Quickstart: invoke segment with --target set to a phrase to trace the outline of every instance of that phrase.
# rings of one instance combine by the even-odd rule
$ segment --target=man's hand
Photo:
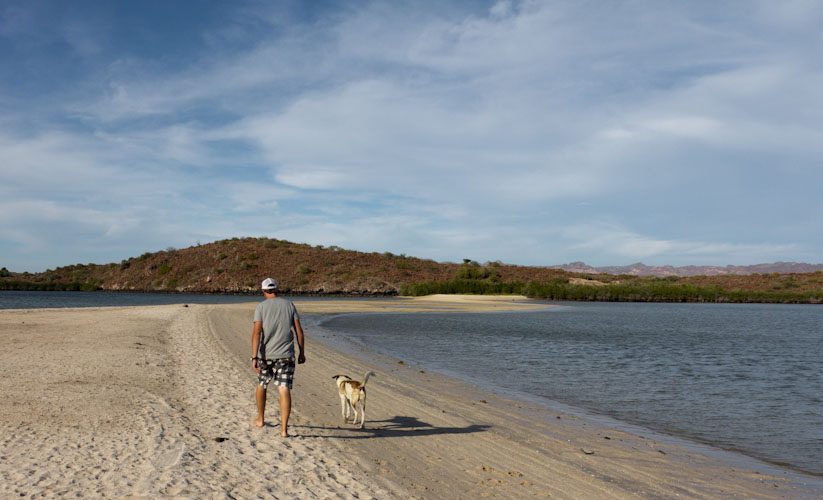
[[[254,370],[259,374],[261,373],[261,367],[260,367],[258,359],[253,359],[252,361]]]
[[[301,351],[298,356],[298,364],[300,364],[305,363],[306,359],[304,353]]]

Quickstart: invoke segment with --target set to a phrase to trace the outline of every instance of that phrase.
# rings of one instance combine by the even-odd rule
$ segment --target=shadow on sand
[[[292,426],[296,429],[304,429],[323,430],[331,432],[343,430],[344,434],[299,434],[303,437],[318,437],[352,439],[363,439],[420,436],[444,434],[462,434],[483,432],[490,428],[490,425],[484,425],[474,424],[463,427],[436,427],[422,421],[415,417],[403,416],[396,416],[388,420],[372,421],[367,420],[365,428],[361,429],[352,425],[335,427],[319,426]]]

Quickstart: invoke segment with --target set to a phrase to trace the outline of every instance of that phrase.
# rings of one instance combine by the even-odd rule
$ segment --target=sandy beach
[[[502,396],[457,380],[424,371],[398,360],[337,352],[307,330],[307,363],[297,368],[290,439],[279,437],[276,396],[271,394],[266,428],[253,427],[255,375],[248,363],[253,303],[245,304],[18,310],[0,312],[0,498],[234,498],[367,499],[406,498],[436,499],[513,498],[600,499],[743,498],[747,499],[819,499],[819,480],[810,485],[785,472],[769,474],[691,449],[600,425],[589,420]],[[547,305],[511,297],[433,297],[409,299],[295,301],[301,313],[515,310],[541,308]],[[370,380],[366,429],[341,423],[339,402],[331,376],[342,372],[359,379],[370,368],[378,373]]]

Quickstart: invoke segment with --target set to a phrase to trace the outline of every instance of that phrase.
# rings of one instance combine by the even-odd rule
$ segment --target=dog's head
[[[349,376],[345,375],[335,375],[331,377],[339,386],[341,382],[349,380],[352,380]]]

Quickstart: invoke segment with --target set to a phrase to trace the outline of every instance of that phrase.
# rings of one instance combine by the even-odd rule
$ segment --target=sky
[[[389,252],[439,261],[473,261],[546,266],[582,260],[591,265],[744,265],[780,261],[822,263],[823,239],[823,3],[816,1],[414,1],[82,1],[0,0],[0,268],[33,272],[78,263],[105,264],[172,247],[181,248],[231,237],[265,237],[370,252]]]

